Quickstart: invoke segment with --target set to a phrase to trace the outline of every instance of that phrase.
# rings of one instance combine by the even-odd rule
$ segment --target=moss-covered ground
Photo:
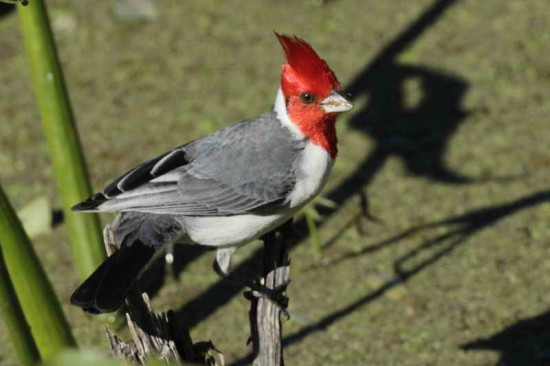
[[[95,189],[136,164],[224,125],[257,115],[271,106],[277,87],[282,55],[272,31],[299,35],[310,42],[329,63],[352,93],[357,107],[339,121],[340,155],[324,195],[338,202],[337,210],[326,211],[320,227],[324,265],[317,265],[305,228],[298,228],[304,240],[292,250],[292,282],[289,288],[293,318],[284,324],[288,365],[522,365],[541,365],[550,360],[550,187],[550,98],[550,3],[546,0],[477,1],[473,0],[327,0],[320,8],[305,0],[155,1],[158,16],[153,22],[121,22],[113,16],[112,1],[50,0],[51,15]],[[38,196],[49,196],[56,205],[57,196],[31,86],[30,76],[15,13],[0,17],[0,180],[18,209]],[[199,253],[195,248],[180,248],[180,261],[187,263],[176,281],[168,278],[153,300],[158,310],[172,308],[191,326],[194,340],[211,339],[231,362],[248,354],[248,303],[233,284],[221,283],[211,269],[213,252]],[[61,224],[49,235],[40,236],[34,241],[80,345],[107,352],[102,324],[68,304],[68,297],[78,282],[64,228]],[[15,365],[4,327],[0,329],[0,365]],[[360,215],[360,192],[367,192],[370,215]],[[255,243],[237,254],[243,262],[260,247]]]

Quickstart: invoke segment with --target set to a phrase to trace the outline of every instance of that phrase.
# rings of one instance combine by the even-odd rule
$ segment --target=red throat
[[[287,107],[288,115],[292,122],[299,127],[300,131],[309,138],[311,142],[327,151],[332,159],[336,158],[338,152],[337,147],[337,138],[335,126],[336,118],[336,114],[327,114],[320,108],[313,106],[304,108],[296,98],[287,98]]]

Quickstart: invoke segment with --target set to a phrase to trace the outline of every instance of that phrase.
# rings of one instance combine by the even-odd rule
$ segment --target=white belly
[[[283,214],[262,216],[250,214],[221,217],[184,217],[182,224],[186,233],[184,241],[189,243],[220,247],[241,245],[258,238],[279,226],[292,217],[296,210],[288,210]]]

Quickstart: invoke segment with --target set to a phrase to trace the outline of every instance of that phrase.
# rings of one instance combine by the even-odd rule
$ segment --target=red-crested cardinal
[[[96,270],[72,295],[71,302],[91,313],[111,312],[120,307],[128,290],[157,250],[165,244],[174,242],[218,247],[217,261],[224,272],[228,272],[230,254],[238,247],[260,237],[286,222],[320,192],[326,182],[337,153],[336,118],[339,113],[350,110],[353,104],[341,94],[341,87],[335,75],[324,60],[320,58],[310,45],[301,39],[275,33],[285,52],[287,63],[282,66],[281,83],[272,109],[258,117],[229,126],[198,140],[193,141],[134,168],[94,195],[73,207],[75,211],[96,212],[115,211],[120,212],[113,224],[114,236],[121,248],[105,260]]]

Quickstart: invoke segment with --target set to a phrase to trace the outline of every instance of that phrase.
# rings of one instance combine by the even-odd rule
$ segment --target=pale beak
[[[353,104],[346,98],[337,90],[332,90],[327,98],[324,99],[319,105],[324,109],[326,113],[338,113],[347,111],[353,109]]]

